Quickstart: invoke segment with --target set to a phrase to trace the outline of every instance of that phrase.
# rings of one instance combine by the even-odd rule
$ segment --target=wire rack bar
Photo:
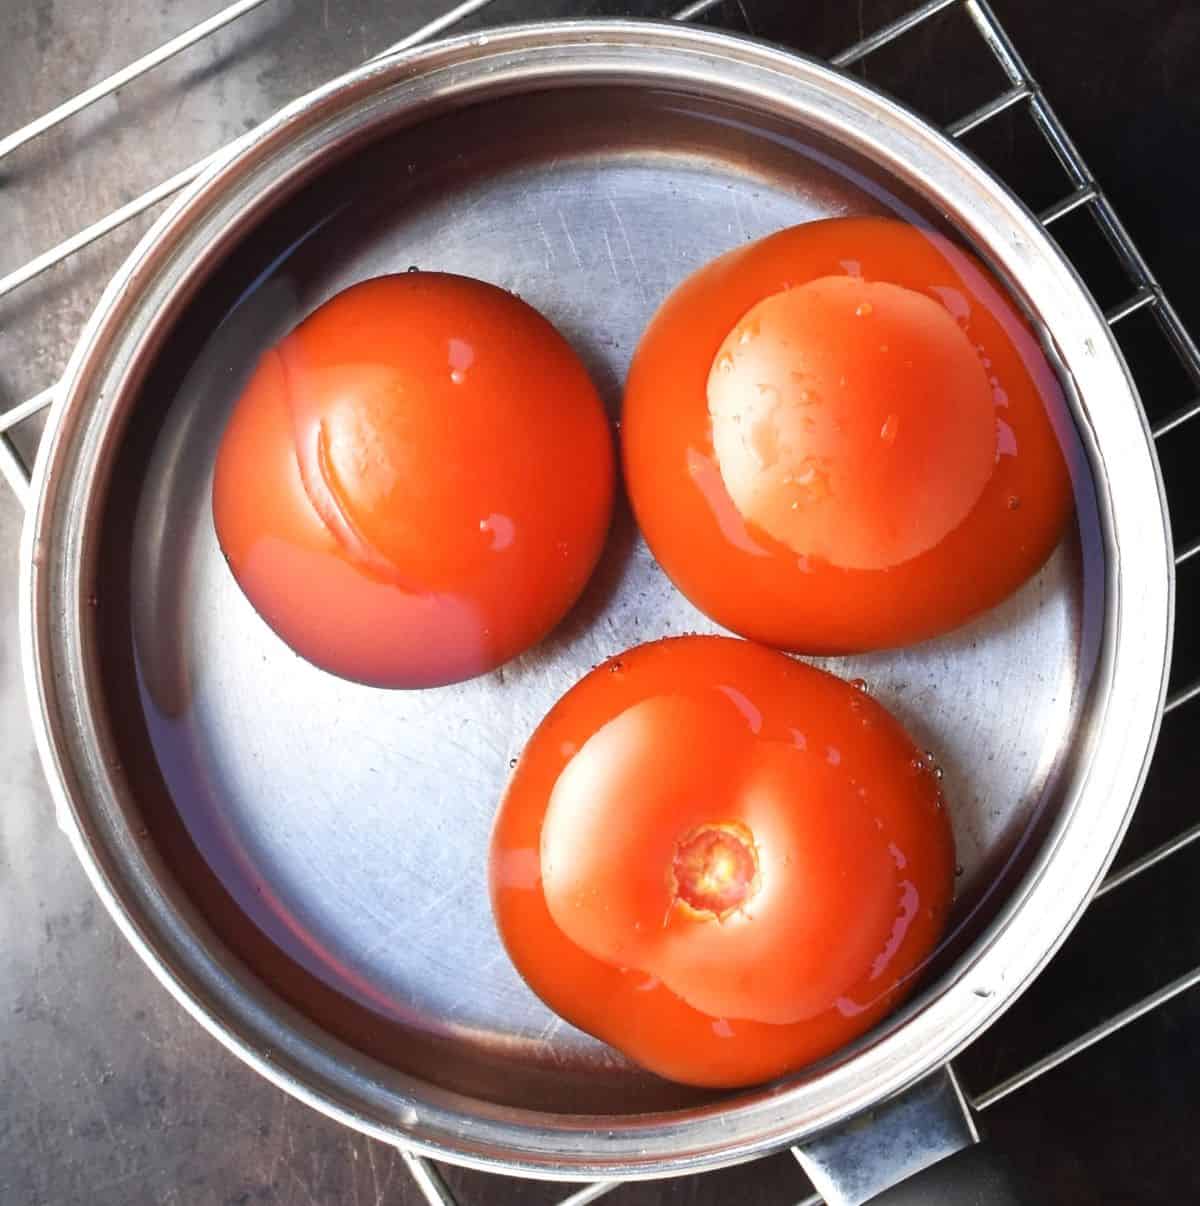
[[[435,1166],[426,1158],[419,1155],[406,1148],[401,1147],[397,1149],[407,1169],[429,1206],[460,1206],[453,1195]]]
[[[1183,546],[1175,555],[1175,564],[1178,566],[1183,564],[1195,556],[1200,552],[1200,538],[1196,538]]]
[[[718,6],[723,0],[697,0],[672,15],[671,19],[680,22],[687,22],[705,14]]]
[[[1200,694],[1200,677],[1169,695],[1164,706],[1164,713],[1167,714],[1185,705]]]
[[[1157,305],[1158,297],[1155,291],[1149,287],[1143,287],[1128,298],[1105,312],[1105,320],[1111,327],[1132,314],[1148,306]]]
[[[1031,87],[1026,84],[1019,84],[980,106],[970,113],[945,127],[946,131],[951,137],[959,138],[1012,107],[1028,99],[1031,95]]]
[[[1192,844],[1200,835],[1200,822],[1180,833],[1173,838],[1124,866],[1107,877],[1096,892],[1097,899],[1114,889],[1123,885],[1149,869]]]
[[[0,433],[11,429],[46,407],[52,402],[59,389],[60,383],[56,383],[21,403],[14,406],[0,414]]]
[[[367,59],[366,62],[374,62],[389,56],[412,48],[434,37],[478,12],[490,6],[496,0],[465,0],[439,17],[432,20],[409,35]]]
[[[1038,220],[1042,225],[1047,226],[1079,208],[1093,201],[1097,196],[1095,188],[1088,186],[1083,186],[1041,212],[1038,216]]]
[[[1182,407],[1152,427],[1152,434],[1155,440],[1162,438],[1183,424],[1200,415],[1200,397],[1196,400]]]
[[[19,267],[0,278],[0,298],[67,259],[78,251],[122,226],[168,198],[194,180],[224,152],[225,148],[220,148],[189,166]],[[428,40],[490,4],[496,0],[468,0],[449,12],[429,22],[404,39],[381,52],[376,59],[408,49]]]
[[[211,17],[200,22],[104,79],[82,91],[43,115],[0,140],[0,159],[99,100],[107,96],[201,40],[264,4],[268,0],[238,0]]]
[[[22,507],[27,509],[30,501],[30,475],[22,458],[6,432],[0,432],[0,473],[13,491]]]
[[[1099,188],[1083,157],[1058,116],[1046,99],[1005,30],[996,18],[986,0],[965,0],[965,8],[1012,84],[1027,84],[1032,90],[1030,108],[1036,122],[1054,153],[1078,190],[1091,189],[1095,194],[1089,201],[1095,220],[1132,280],[1155,295],[1154,311],[1160,327],[1194,382],[1200,386],[1200,349],[1167,299],[1150,268],[1107,197]]]
[[[1192,988],[1200,984],[1200,967],[1196,967],[1182,976],[1072,1040],[974,1099],[971,1104],[977,1110],[985,1110],[1073,1057]]]
[[[1155,294],[1155,314],[1161,329],[1188,373],[1194,386],[1200,387],[1200,348],[1182,321],[1174,307],[1164,295],[1163,290],[1107,197],[1101,192],[1093,209],[1097,221],[1110,244],[1136,280]]]
[[[833,57],[830,61],[835,67],[844,68],[850,66],[885,46],[940,12],[962,2],[960,0],[928,0],[872,34],[867,36]]]
[[[559,1201],[555,1206],[585,1206],[602,1198],[621,1186],[625,1182],[617,1181],[600,1181],[585,1186]]]
[[[1011,84],[1033,84],[1033,78],[1011,40],[985,0],[965,0],[964,7],[991,52]]]
[[[0,298],[32,280],[102,237],[110,233],[171,196],[196,178],[219,155],[218,151],[193,164],[24,264],[0,278]]]

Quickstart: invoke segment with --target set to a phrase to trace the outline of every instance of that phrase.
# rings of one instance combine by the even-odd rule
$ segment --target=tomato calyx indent
[[[758,891],[760,880],[757,849],[751,831],[738,821],[704,824],[687,833],[676,845],[668,875],[672,907],[678,905],[684,914],[696,920],[724,920],[747,903]]]

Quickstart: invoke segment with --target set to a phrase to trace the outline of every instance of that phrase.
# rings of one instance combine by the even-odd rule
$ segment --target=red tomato
[[[533,308],[499,288],[467,278],[437,273],[412,273],[359,283],[323,305],[263,357],[230,418],[218,452],[212,503],[218,539],[238,582],[267,623],[303,657],[338,675],[381,686],[418,687],[449,683],[487,671],[531,646],[561,619],[584,587],[602,548],[611,513],[614,469],[610,431],[599,399],[574,351]]]
[[[789,229],[728,254],[691,276],[669,297],[648,327],[635,356],[624,397],[623,444],[628,487],[640,526],[660,563],[690,600],[724,626],[777,647],[816,653],[849,652],[909,643],[947,631],[1003,599],[1039,567],[1061,538],[1072,504],[1070,478],[1054,422],[1065,413],[1059,384],[1034,335],[992,276],[972,257],[940,236],[891,220],[871,217],[827,220]]]
[[[517,968],[548,1006],[664,1077],[699,1085],[733,1087],[778,1076],[830,1053],[874,1024],[906,994],[944,927],[953,893],[953,842],[937,778],[896,719],[856,686],[758,645],[719,637],[685,637],[640,646],[597,668],[564,696],[532,735],[497,814],[491,853],[491,890],[498,929]]]

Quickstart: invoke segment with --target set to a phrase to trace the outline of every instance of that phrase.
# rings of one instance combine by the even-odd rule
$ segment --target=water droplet
[[[971,311],[969,302],[966,296],[958,290],[947,286],[934,286],[930,290],[939,297],[943,304],[957,322],[964,324],[969,320]]]
[[[727,351],[719,356],[716,367],[720,373],[727,374],[732,371],[734,364],[733,358]]]
[[[511,518],[499,513],[492,513],[487,518],[480,521],[479,526],[480,533],[490,536],[490,550],[495,551],[502,551],[512,545],[515,537],[515,525]]]
[[[855,315],[861,317],[868,317],[873,311],[873,305],[868,301],[863,301],[855,308]]]
[[[515,757],[509,759],[508,765],[510,769],[515,769],[518,763],[518,759]]]
[[[939,766],[933,767],[933,774],[936,780],[941,780],[944,776],[944,770]]]
[[[1008,495],[1007,501],[1007,505],[1010,510],[1015,510],[1019,508],[1022,502],[1017,494]]]
[[[889,445],[894,443],[898,435],[899,421],[899,416],[894,413],[889,413],[880,430],[880,438]]]
[[[415,265],[410,265],[407,269],[407,273],[419,273],[420,271],[419,267]]]
[[[964,867],[960,864],[956,864],[954,869],[954,873],[955,877],[961,877],[964,872]]]
[[[609,671],[612,673],[621,673],[624,668],[622,660],[618,658],[609,663]]]
[[[98,607],[98,599],[97,594],[93,593],[88,595],[87,602],[88,606],[94,609]]]
[[[851,680],[850,685],[860,692],[866,693],[868,689],[866,680],[860,677]]]
[[[994,386],[992,392],[992,398],[994,405],[1005,407],[1009,406],[1009,397],[1004,389],[999,386]]]
[[[826,760],[831,765],[836,766],[841,763],[841,752],[837,747],[829,746],[826,752]]]
[[[411,1128],[415,1127],[419,1124],[420,1118],[417,1109],[411,1106],[405,1106],[402,1110],[400,1116],[400,1120],[403,1126]]]
[[[454,369],[450,373],[450,380],[455,384],[462,384],[465,380],[465,374],[462,370]]]

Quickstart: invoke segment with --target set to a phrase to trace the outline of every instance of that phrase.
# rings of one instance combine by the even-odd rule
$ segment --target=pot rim
[[[63,827],[103,903],[147,965],[184,1007],[228,1048],[281,1088],[348,1126],[450,1161],[489,1170],[577,1180],[681,1175],[760,1156],[861,1112],[946,1062],[1001,1013],[1065,938],[1113,858],[1142,784],[1160,721],[1170,655],[1174,571],[1164,495],[1148,427],[1127,370],[1104,319],[1074,271],[1025,207],[958,146],[906,109],[820,63],[741,37],[674,23],[568,21],[518,26],[457,38],[366,64],[293,103],[231,145],[161,216],[108,285],[73,354],[39,450],[22,538],[20,608],[23,664],[36,741]],[[859,153],[930,198],[994,265],[1052,337],[1053,352],[1078,393],[1071,403],[1096,484],[1105,567],[1105,613],[1096,675],[1059,816],[1034,862],[995,920],[927,998],[884,1023],[858,1048],[800,1082],[766,1086],[715,1104],[655,1115],[561,1116],[506,1107],[446,1092],[377,1063],[326,1034],[275,995],[221,946],[131,821],[138,809],[116,763],[100,682],[90,595],[104,492],[138,377],[183,301],[214,261],[306,172],[398,118],[545,87],[634,83],[729,99],[802,123]]]

